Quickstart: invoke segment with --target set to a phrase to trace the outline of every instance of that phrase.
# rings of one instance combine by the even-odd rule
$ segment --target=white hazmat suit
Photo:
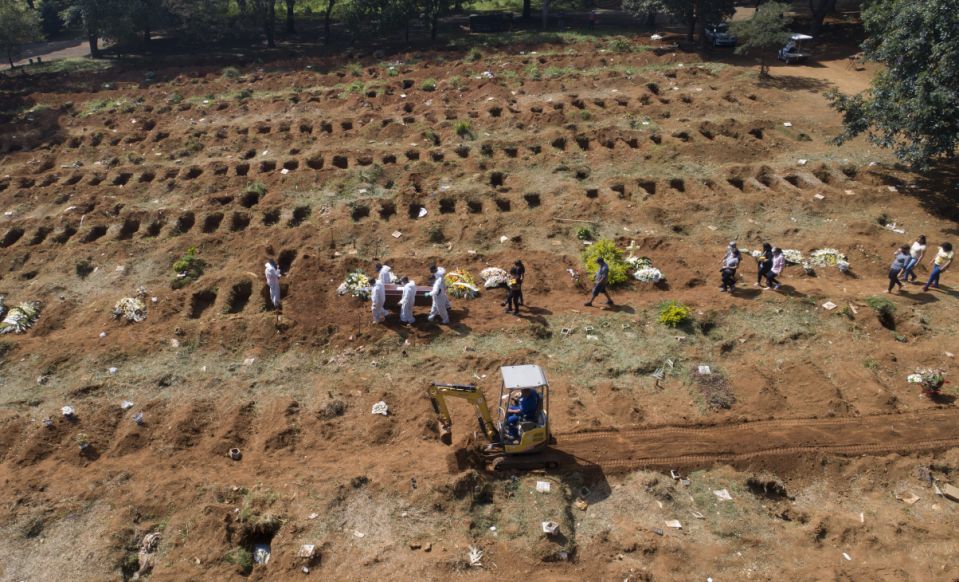
[[[400,301],[401,311],[400,318],[403,323],[411,324],[415,323],[415,318],[413,314],[413,308],[415,303],[416,285],[414,281],[410,281],[403,286],[402,296]]]
[[[447,293],[445,279],[445,269],[439,268],[436,272],[436,277],[431,291],[432,305],[431,311],[428,319],[432,321],[438,317],[443,324],[449,324],[449,318],[448,311],[450,307],[450,303]]]
[[[383,265],[380,270],[378,274],[378,279],[385,285],[394,283],[391,272],[391,268],[387,265]]]
[[[385,294],[385,288],[381,280],[378,278],[372,288],[371,295],[371,299],[372,305],[371,309],[374,323],[379,323],[383,321],[388,314],[388,312],[384,307],[386,297]]]
[[[265,264],[265,276],[270,292],[270,298],[274,308],[279,309],[281,305],[281,293],[279,280],[281,273],[280,268],[269,262]]]

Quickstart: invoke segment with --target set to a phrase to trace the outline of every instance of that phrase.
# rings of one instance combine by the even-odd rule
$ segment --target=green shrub
[[[892,301],[884,297],[878,296],[871,296],[866,299],[867,305],[876,311],[879,320],[881,324],[888,328],[892,328],[895,324],[895,320],[894,316],[896,311],[896,306]]]
[[[224,559],[227,562],[236,565],[239,572],[244,575],[247,575],[251,573],[253,568],[253,554],[248,550],[242,547],[238,547],[231,550],[225,554]]]
[[[470,62],[476,62],[482,58],[482,53],[478,49],[474,47],[469,50],[465,58],[465,61]]]
[[[441,143],[441,139],[438,134],[431,130],[427,130],[422,133],[425,140],[434,146],[439,146]]]
[[[633,44],[628,39],[619,37],[612,40],[608,44],[608,50],[617,53],[629,53],[633,51]]]
[[[236,97],[237,100],[242,100],[250,98],[253,94],[252,90],[248,88],[244,88],[237,92]]]
[[[672,299],[661,304],[658,319],[659,323],[671,328],[675,328],[690,320],[691,313],[689,308],[683,304]]]
[[[464,120],[457,122],[454,127],[456,134],[461,137],[471,139],[475,136],[470,123],[471,122]]]
[[[258,181],[248,184],[245,190],[246,193],[254,193],[261,197],[267,193],[267,189],[263,183]]]
[[[349,74],[355,77],[359,77],[363,75],[363,70],[362,66],[358,63],[351,63],[346,67]]]
[[[240,71],[235,67],[227,67],[222,70],[223,77],[230,79],[234,79],[240,77]]]
[[[533,80],[541,80],[542,76],[541,72],[536,64],[530,63],[525,69],[524,73],[528,79]]]
[[[602,257],[606,262],[609,268],[608,286],[615,286],[626,282],[630,277],[630,265],[625,262],[622,250],[618,248],[612,240],[604,239],[598,241],[584,249],[581,256],[585,268],[592,279],[598,270],[596,259]]]
[[[75,265],[75,272],[79,278],[84,279],[88,276],[94,271],[94,267],[89,259],[84,259],[79,261]]]
[[[171,285],[173,289],[178,289],[199,278],[203,273],[206,263],[202,259],[197,256],[197,251],[196,247],[189,247],[184,256],[174,262],[172,268],[177,275]]]
[[[437,83],[435,79],[430,78],[423,81],[421,85],[422,90],[430,92],[436,90]]]
[[[452,88],[456,90],[461,90],[464,86],[461,76],[452,76],[447,80],[447,84]]]
[[[582,226],[576,229],[576,238],[579,240],[586,241],[593,240],[594,236],[593,229],[589,226]]]

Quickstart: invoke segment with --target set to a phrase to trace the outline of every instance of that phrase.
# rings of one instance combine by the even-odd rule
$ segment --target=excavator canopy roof
[[[547,381],[545,375],[540,367],[536,365],[521,365],[517,366],[507,366],[501,367],[501,371],[505,389],[531,388],[536,388],[547,385]]]

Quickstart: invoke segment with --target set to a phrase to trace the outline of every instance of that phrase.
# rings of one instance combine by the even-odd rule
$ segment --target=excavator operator
[[[528,388],[523,388],[517,402],[507,408],[507,423],[510,435],[513,440],[519,440],[519,424],[524,421],[537,422],[539,413],[540,397],[534,389]]]

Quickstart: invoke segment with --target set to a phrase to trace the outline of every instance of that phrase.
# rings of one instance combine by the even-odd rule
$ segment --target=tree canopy
[[[873,143],[892,149],[899,159],[921,169],[938,158],[955,158],[959,137],[959,15],[954,0],[926,0],[922,2],[907,0],[876,0],[864,7],[863,18],[868,38],[863,46],[865,58],[885,64],[885,69],[876,76],[870,89],[857,95],[847,96],[835,92],[831,94],[832,103],[843,115],[844,131],[836,140],[841,143],[865,132]]]
[[[12,68],[14,64],[14,59],[23,44],[41,39],[39,14],[24,2],[20,0],[0,0],[0,45]]]
[[[787,12],[790,8],[788,4],[777,2],[767,2],[760,5],[750,19],[731,23],[730,32],[737,37],[738,41],[736,49],[736,54],[743,54],[754,49],[759,51],[760,57],[760,77],[768,76],[768,67],[766,63],[767,53],[772,49],[779,48],[788,39],[789,35],[787,28],[790,22]]]

